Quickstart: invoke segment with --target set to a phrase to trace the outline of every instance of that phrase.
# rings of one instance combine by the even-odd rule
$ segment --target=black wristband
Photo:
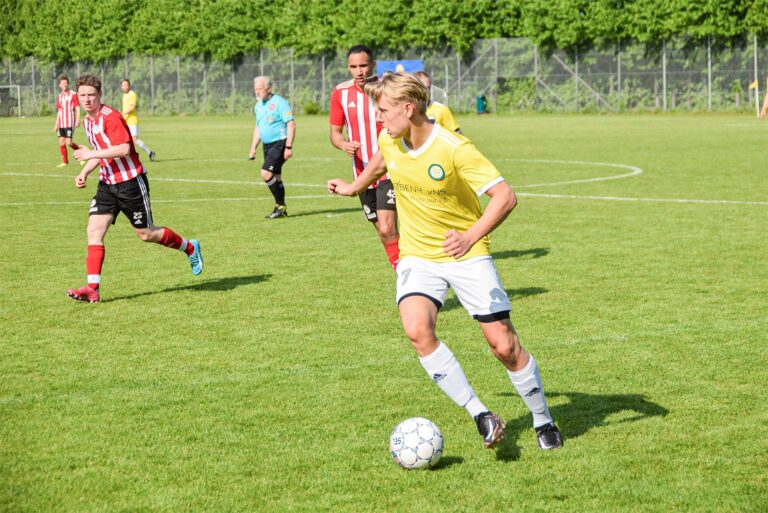
[[[286,145],[285,148],[288,149],[292,149],[292,146],[290,145]]]

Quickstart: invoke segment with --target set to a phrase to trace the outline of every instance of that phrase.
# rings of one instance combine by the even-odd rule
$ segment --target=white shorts
[[[398,277],[396,299],[397,305],[408,296],[419,295],[431,299],[439,309],[443,306],[449,287],[453,289],[462,305],[473,318],[485,322],[508,318],[511,307],[509,299],[495,268],[492,257],[488,256],[481,256],[462,261],[440,263],[414,257],[405,257],[398,263],[397,270]]]
[[[137,125],[128,125],[129,130],[132,137],[138,137],[139,135],[139,126]]]

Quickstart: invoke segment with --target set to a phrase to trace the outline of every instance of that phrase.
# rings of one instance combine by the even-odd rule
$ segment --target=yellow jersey
[[[456,130],[460,128],[458,123],[449,107],[439,102],[431,102],[428,106],[426,112],[427,117],[432,120],[451,131],[455,132]]]
[[[122,99],[122,113],[126,112],[129,108],[132,103],[134,106],[134,110],[127,115],[123,115],[127,125],[134,126],[138,125],[139,121],[137,113],[138,107],[138,102],[137,95],[132,89],[128,93],[124,93]]]
[[[393,139],[384,129],[378,137],[379,150],[383,158],[394,187],[401,236],[399,241],[400,257],[413,256],[437,262],[448,262],[456,260],[444,252],[443,244],[447,232],[452,229],[465,233],[482,215],[479,197],[496,184],[504,180],[494,165],[485,158],[467,138],[435,123],[432,131],[426,142],[416,150],[409,149],[403,138]],[[490,240],[486,235],[474,245],[459,261],[478,256],[490,255]]]

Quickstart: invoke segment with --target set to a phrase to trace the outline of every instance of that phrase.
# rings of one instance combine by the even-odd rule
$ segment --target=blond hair
[[[430,97],[429,90],[425,87],[421,81],[411,74],[403,72],[398,72],[394,73],[386,73],[377,81],[366,83],[364,87],[365,93],[369,96],[378,104],[382,96],[386,96],[389,101],[395,104],[400,104],[408,102],[414,105],[419,113],[426,116],[426,110]]]

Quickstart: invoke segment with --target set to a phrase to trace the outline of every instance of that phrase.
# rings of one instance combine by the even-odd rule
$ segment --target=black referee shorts
[[[269,143],[263,145],[264,159],[261,169],[266,170],[272,173],[280,175],[282,172],[282,166],[285,161],[284,155],[286,144],[286,140],[285,139]]]

